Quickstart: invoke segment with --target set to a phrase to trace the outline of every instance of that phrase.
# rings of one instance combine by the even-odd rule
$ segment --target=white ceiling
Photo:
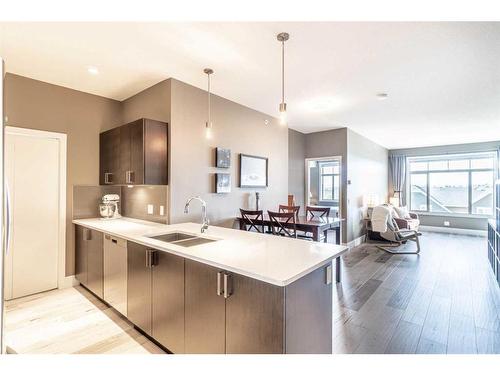
[[[280,46],[276,39],[277,32],[286,31],[292,35],[286,45],[286,101],[288,105],[289,127],[306,133],[346,126],[388,148],[399,148],[485,141],[500,139],[500,23],[243,23],[170,23],[0,23],[0,54],[6,61],[7,71],[44,81],[111,98],[122,100],[166,78],[173,77],[201,88],[206,88],[206,77],[202,71],[206,66],[215,69],[212,84],[214,93],[276,117],[280,100]],[[86,72],[89,65],[97,66],[100,72],[96,77]],[[376,98],[378,92],[388,92],[389,98],[383,101]]]

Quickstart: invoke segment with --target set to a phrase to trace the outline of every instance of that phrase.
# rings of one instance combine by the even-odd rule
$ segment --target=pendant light
[[[281,86],[282,91],[281,102],[279,106],[280,116],[280,122],[282,125],[286,125],[287,121],[286,102],[285,104],[284,93],[284,61],[285,57],[284,52],[284,46],[285,42],[289,39],[289,34],[285,32],[284,32],[277,34],[277,39],[280,43],[281,41],[282,49],[282,58],[281,60],[282,64],[281,69],[282,67],[282,73],[281,77],[282,81],[282,88]]]
[[[210,68],[206,68],[203,70],[206,75],[207,73],[208,85],[207,89],[208,109],[208,116],[207,121],[205,125],[206,136],[207,140],[212,138],[212,132],[211,111],[211,89],[210,85],[211,81],[209,76],[215,72]]]

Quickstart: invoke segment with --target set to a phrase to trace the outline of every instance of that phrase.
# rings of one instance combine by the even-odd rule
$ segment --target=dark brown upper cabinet
[[[167,185],[168,152],[167,147],[167,123],[148,119],[140,119],[125,125],[107,131],[100,134],[100,184],[139,185]]]

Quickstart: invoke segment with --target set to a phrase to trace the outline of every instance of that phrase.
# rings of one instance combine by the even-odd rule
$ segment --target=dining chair
[[[330,207],[322,207],[306,206],[306,216],[308,220],[315,218],[328,218],[328,217],[330,213]]]
[[[252,231],[252,227],[256,231],[260,233],[265,233],[264,227],[263,214],[263,210],[248,210],[240,209],[242,224],[240,228],[247,231]]]
[[[330,211],[330,207],[322,207],[310,206],[306,206],[306,220],[321,219],[328,219]],[[311,233],[302,232],[298,234],[298,238],[310,240],[314,240]],[[321,235],[319,241],[322,242],[322,241],[327,242],[326,239],[327,239],[325,235]]]
[[[300,209],[300,206],[296,206],[282,205],[280,203],[279,208],[279,212],[282,213],[294,213],[296,217],[297,218],[298,218]]]
[[[276,212],[268,211],[269,218],[271,223],[272,234],[277,235],[295,238],[297,238],[296,221],[296,214],[293,212]]]

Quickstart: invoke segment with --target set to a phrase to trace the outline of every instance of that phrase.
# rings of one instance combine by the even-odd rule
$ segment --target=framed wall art
[[[219,168],[229,168],[231,163],[231,151],[232,150],[218,147],[215,149],[215,153],[216,167]]]
[[[230,193],[231,191],[231,175],[228,173],[216,173],[215,176],[215,193],[220,194],[226,193]]]
[[[265,157],[255,156],[244,154],[240,154],[239,158],[240,166],[240,187],[245,188],[262,188],[268,186],[268,158]]]

